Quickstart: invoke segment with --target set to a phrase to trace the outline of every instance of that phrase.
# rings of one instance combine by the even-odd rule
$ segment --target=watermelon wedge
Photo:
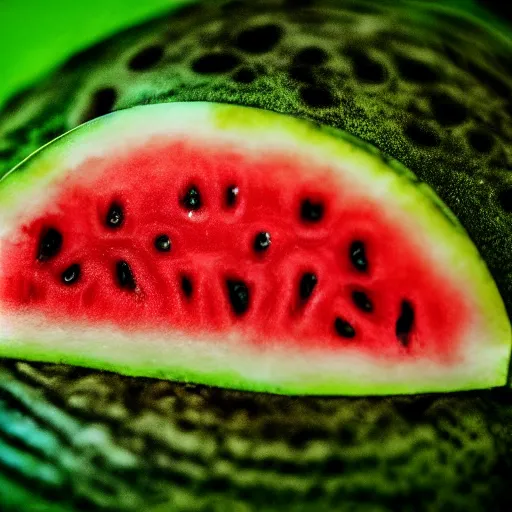
[[[100,117],[56,139],[14,168],[0,183],[0,356],[72,364],[111,370],[126,374],[197,382],[241,389],[291,394],[382,394],[486,388],[506,383],[511,346],[511,330],[503,301],[479,253],[455,217],[432,190],[406,168],[346,133],[278,114],[251,108],[199,102],[141,106]]]

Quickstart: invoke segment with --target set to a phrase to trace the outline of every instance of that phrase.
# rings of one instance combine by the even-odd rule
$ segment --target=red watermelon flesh
[[[347,163],[305,152],[293,152],[285,145],[265,146],[261,141],[249,149],[212,134],[202,138],[184,125],[170,134],[162,130],[140,137],[141,142],[87,154],[88,134],[71,133],[55,152],[72,154],[77,146],[82,155],[73,166],[58,163],[49,193],[39,192],[32,212],[17,214],[15,226],[1,244],[0,301],[10,339],[31,339],[10,317],[39,318],[31,326],[41,325],[41,318],[55,330],[71,323],[76,330],[103,327],[102,342],[110,352],[128,350],[136,363],[131,366],[125,357],[121,372],[139,374],[136,343],[148,345],[153,368],[143,364],[143,373],[216,383],[215,379],[196,376],[203,371],[189,360],[208,343],[212,353],[210,374],[232,373],[231,354],[243,354],[237,376],[219,380],[221,385],[282,392],[343,392],[368,388],[372,383],[358,384],[342,374],[349,361],[361,361],[361,379],[369,380],[365,360],[377,372],[376,394],[467,386],[479,381],[479,375],[468,373],[468,351],[475,353],[475,341],[497,380],[505,377],[511,338],[502,311],[489,318],[480,298],[460,288],[467,254],[460,260],[435,256],[444,251],[443,244],[458,244],[462,229],[437,206],[414,227],[417,211],[399,206],[385,185],[389,179],[417,191],[420,185],[406,173],[400,174],[381,156],[354,145]],[[284,378],[274,374],[281,358],[298,358],[297,370],[317,357],[332,364],[339,360],[339,369],[319,386],[289,380],[290,365],[282,361]],[[369,176],[354,180],[352,159],[372,158],[386,172],[380,184]],[[452,238],[436,239],[420,230],[423,221],[441,225]],[[279,115],[265,113],[270,132],[293,131],[294,123],[283,127]],[[140,336],[134,345],[108,340],[108,329],[128,337],[137,332]],[[177,354],[184,344],[189,355],[172,371],[173,344]],[[84,354],[85,365],[112,367],[113,358],[96,357],[89,364]],[[467,326],[474,326],[476,334],[494,328],[491,340],[475,340]],[[38,174],[36,167],[18,171],[20,183],[30,183],[29,173]],[[312,137],[325,137],[331,145],[333,136],[308,125]],[[431,382],[436,374],[454,375],[453,382]],[[503,309],[498,297],[489,286],[485,293]],[[418,381],[407,385],[410,371],[420,372]],[[253,361],[256,369],[249,378],[243,368]],[[154,346],[144,340],[144,334],[161,340]],[[66,356],[65,342],[59,344],[59,359]],[[166,357],[165,370],[159,369],[158,356]],[[308,373],[323,372],[322,364],[308,369]],[[497,350],[500,354],[498,369],[492,368]],[[33,166],[44,167],[35,154]],[[87,354],[88,344],[80,342],[81,350]],[[432,200],[422,191],[425,202]]]

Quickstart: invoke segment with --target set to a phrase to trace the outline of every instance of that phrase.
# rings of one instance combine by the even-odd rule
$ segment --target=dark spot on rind
[[[189,210],[197,210],[201,207],[202,203],[200,194],[198,188],[195,186],[191,186],[187,191],[182,199],[182,203],[185,208]]]
[[[292,79],[305,84],[316,85],[317,81],[310,67],[300,65],[298,66],[292,66],[289,70],[289,75]]]
[[[43,140],[47,142],[56,138],[61,135],[65,132],[65,130],[64,126],[60,125],[58,126],[49,126],[44,129],[41,133],[42,139]]]
[[[512,101],[505,106],[505,111],[511,119],[512,117]]]
[[[111,205],[107,213],[106,219],[106,223],[107,227],[115,229],[119,228],[123,225],[124,221],[124,215],[122,207],[116,202],[111,204]]]
[[[335,103],[335,98],[329,89],[325,86],[312,86],[310,87],[302,87],[300,91],[300,95],[303,102],[308,106],[312,108],[327,108],[332,107]]]
[[[331,456],[326,460],[322,471],[323,475],[333,475],[337,476],[345,472],[346,467],[344,461],[335,456]]]
[[[267,24],[249,28],[241,32],[237,37],[235,43],[237,48],[247,53],[254,53],[256,54],[265,53],[273,49],[282,37],[282,28],[274,24]]]
[[[16,152],[17,149],[15,147],[11,147],[9,148],[0,150],[0,160],[8,160],[13,157]]]
[[[425,147],[433,147],[438,145],[440,141],[439,137],[433,128],[425,124],[420,123],[413,121],[406,125],[405,134],[412,142]]]
[[[306,301],[312,294],[316,286],[318,281],[317,277],[314,273],[308,272],[303,274],[300,281],[299,290],[299,294],[301,301]]]
[[[512,188],[501,191],[498,196],[498,199],[503,209],[507,212],[512,213]]]
[[[130,60],[128,65],[131,70],[136,71],[145,71],[155,66],[160,62],[163,57],[164,53],[164,48],[159,45],[152,45],[141,50],[134,56]]]
[[[244,7],[245,4],[243,0],[232,0],[227,2],[221,6],[221,10],[224,12],[229,12]]]
[[[82,116],[81,121],[83,123],[93,119],[107,114],[111,112],[115,104],[117,98],[117,94],[114,88],[110,87],[105,87],[94,92],[91,99],[88,107]]]
[[[61,233],[52,227],[45,230],[42,234],[39,242],[37,259],[42,262],[47,261],[55,257],[60,251],[62,247],[63,238]]]
[[[255,72],[252,70],[248,68],[242,68],[238,70],[233,74],[233,80],[238,83],[247,84],[251,83],[255,80],[257,76]]]
[[[350,11],[355,12],[361,14],[375,14],[381,12],[380,8],[373,2],[368,3],[363,0],[358,0],[355,2],[351,2],[349,6]]]
[[[193,290],[192,280],[186,275],[182,275],[181,278],[181,288],[184,294],[188,299],[192,296]]]
[[[164,234],[163,234],[156,236],[154,244],[156,249],[161,252],[169,252],[171,249],[171,242],[170,237]]]
[[[468,71],[476,77],[479,82],[488,87],[498,95],[506,99],[508,99],[512,93],[512,88],[505,82],[497,76],[493,74],[488,70],[473,62],[468,62]]]
[[[121,260],[116,263],[116,273],[117,281],[120,287],[127,289],[132,291],[136,289],[136,285],[134,277],[128,262]]]
[[[21,107],[24,102],[28,98],[31,91],[30,89],[22,89],[9,97],[3,106],[0,110],[1,114],[16,112],[20,106]]]
[[[73,264],[63,271],[61,275],[61,279],[64,284],[69,286],[77,282],[80,277],[81,269],[79,264]]]
[[[466,120],[468,113],[466,106],[452,98],[451,96],[445,93],[433,94],[431,100],[431,104],[434,116],[440,125],[447,126],[458,125]]]
[[[324,64],[328,59],[328,55],[323,49],[313,46],[304,48],[299,51],[294,58],[293,63],[298,66],[302,65],[307,66],[316,66]]]
[[[373,312],[373,305],[371,301],[365,292],[359,291],[357,290],[352,292],[352,299],[357,308],[365,312]]]
[[[289,7],[298,8],[302,8],[311,7],[315,4],[315,0],[285,0],[285,6]]]
[[[342,318],[337,316],[334,323],[335,332],[341,337],[346,338],[351,338],[355,337],[355,331],[352,325]]]
[[[63,66],[66,71],[72,71],[83,67],[86,62],[90,62],[95,58],[97,58],[98,50],[97,46],[93,45],[86,48],[70,56]]]
[[[442,49],[443,54],[456,66],[458,67],[462,67],[464,62],[464,58],[455,47],[445,44],[443,44]]]
[[[352,242],[349,250],[349,255],[351,262],[355,269],[361,272],[366,272],[368,269],[368,263],[366,255],[365,246],[362,241],[357,240]]]
[[[231,71],[240,64],[240,60],[236,55],[226,52],[214,52],[202,56],[196,59],[192,64],[192,68],[196,73],[205,74],[226,73]]]
[[[480,129],[469,131],[468,136],[468,141],[472,148],[481,153],[490,153],[494,146],[494,140],[493,136],[489,133],[485,131]]]
[[[398,55],[395,58],[400,74],[406,80],[417,83],[431,83],[437,81],[439,77],[437,71],[429,65],[418,60]]]
[[[226,195],[225,199],[226,201],[226,205],[229,207],[233,207],[236,203],[239,192],[239,188],[238,187],[234,185],[230,185],[226,190]]]
[[[266,232],[260,232],[255,237],[253,246],[255,251],[258,252],[262,252],[268,250],[271,244],[271,238],[270,233]]]
[[[413,307],[409,301],[405,300],[401,301],[400,315],[397,320],[395,328],[395,333],[397,338],[404,347],[408,347],[410,339],[410,334],[413,328],[414,324],[414,311]]]
[[[243,315],[248,310],[250,303],[250,298],[248,286],[242,281],[236,280],[232,280],[228,279],[226,283],[228,291],[229,299],[233,312],[237,315]]]
[[[320,221],[323,217],[324,213],[324,207],[322,203],[313,202],[309,199],[305,199],[301,204],[301,208],[300,215],[303,221],[315,223]]]
[[[174,15],[178,17],[186,17],[191,16],[197,13],[203,6],[194,2],[180,7],[179,7],[174,11],[173,15]]]
[[[385,82],[387,78],[387,71],[383,65],[363,52],[356,50],[350,50],[348,53],[352,60],[355,75],[360,82],[377,84]]]

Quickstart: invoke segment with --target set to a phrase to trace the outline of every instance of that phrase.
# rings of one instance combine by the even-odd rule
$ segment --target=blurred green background
[[[116,32],[122,28],[155,16],[172,8],[190,2],[190,0],[88,0],[84,1],[60,0],[0,0],[0,107],[10,94],[35,80],[72,54],[96,41]]]

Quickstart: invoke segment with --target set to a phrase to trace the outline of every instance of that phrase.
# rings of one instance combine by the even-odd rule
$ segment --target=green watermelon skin
[[[292,398],[257,395],[122,376],[64,366],[5,361],[0,367],[0,502],[2,510],[383,510],[511,510],[509,486],[512,477],[511,396],[508,390],[396,398]],[[345,129],[399,159],[436,190],[465,226],[487,262],[511,314],[511,196],[508,170],[512,167],[511,45],[506,39],[487,31],[446,8],[412,6],[413,2],[254,1],[196,4],[173,15],[125,32],[74,58],[44,82],[8,103],[0,120],[0,175],[45,142],[90,118],[132,105],[169,101],[221,101],[255,106],[308,118]],[[266,25],[262,32],[243,32],[253,25]],[[300,54],[299,45],[318,48]]]

